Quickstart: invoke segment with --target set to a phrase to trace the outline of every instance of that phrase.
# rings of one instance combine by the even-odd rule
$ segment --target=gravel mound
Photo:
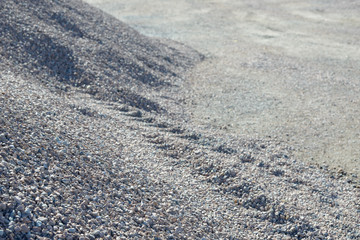
[[[177,77],[185,69],[192,65],[199,55],[179,44],[174,43],[162,44],[160,41],[144,37],[124,24],[105,14],[78,1],[2,1],[0,20],[2,55],[9,63],[9,68],[13,71],[25,71],[38,78],[41,82],[54,88],[66,91],[71,87],[75,87],[100,99],[125,103],[147,111],[159,111],[163,108],[156,102],[147,96],[159,91],[161,87],[175,84],[173,79]]]
[[[79,1],[25,1],[7,0],[0,3],[1,44],[0,65],[0,239],[306,239],[359,239],[360,193],[343,179],[339,180],[317,169],[312,168],[294,159],[290,146],[275,141],[247,139],[205,131],[186,123],[186,113],[182,113],[183,79],[187,70],[203,58],[197,52],[178,43],[144,37],[117,20]]]

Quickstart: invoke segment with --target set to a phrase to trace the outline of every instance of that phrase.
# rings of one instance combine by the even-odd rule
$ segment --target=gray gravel
[[[203,58],[199,53],[179,43],[145,37],[112,17],[79,1],[23,1],[7,0],[0,3],[1,44],[0,63],[0,239],[244,239],[359,239],[360,192],[347,182],[297,161],[293,156],[292,148],[280,141],[246,138],[217,131],[207,131],[187,122],[183,96],[186,92],[183,79],[187,71]]]
[[[350,175],[355,174],[360,176],[360,108],[359,76],[360,72],[360,1],[347,0],[339,1],[304,0],[300,1],[276,0],[211,0],[181,0],[177,1],[149,0],[86,0],[147,35],[164,37],[183,42],[205,54],[207,58],[193,70],[187,80],[193,92],[189,94],[187,104],[194,124],[250,136],[264,138],[268,136],[277,137],[295,147],[298,159],[337,171],[342,169]]]

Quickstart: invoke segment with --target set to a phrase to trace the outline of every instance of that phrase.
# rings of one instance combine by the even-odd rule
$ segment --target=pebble
[[[21,204],[22,202],[22,201],[19,197],[15,196],[17,197],[14,197],[14,202],[15,200],[16,204]]]
[[[30,230],[26,224],[22,224],[21,227],[21,231],[22,233],[26,233],[30,231]]]
[[[41,222],[43,221],[38,220],[35,222],[37,227],[41,227],[43,223]]]
[[[90,234],[93,235],[96,237],[103,237],[104,235],[104,233],[100,230],[96,230]]]
[[[23,204],[20,204],[17,208],[18,211],[23,212],[25,208]]]
[[[21,232],[21,227],[19,226],[15,226],[14,228],[14,232],[18,234]]]
[[[7,139],[4,133],[0,134],[0,142],[5,143],[7,143],[8,140]]]
[[[6,209],[7,207],[5,203],[0,203],[0,210],[2,211]]]
[[[47,218],[45,217],[39,217],[38,220],[42,222],[46,222],[47,220]]]
[[[26,215],[31,215],[31,209],[27,207],[24,212],[25,212]]]

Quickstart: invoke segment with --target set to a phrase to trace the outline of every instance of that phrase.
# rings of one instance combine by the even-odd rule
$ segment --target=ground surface
[[[157,17],[164,9],[173,10],[166,15],[177,17],[185,8],[193,18],[185,25],[177,18],[182,28],[168,27],[174,36],[194,36],[187,41],[194,49],[179,42],[145,36],[110,15],[79,0],[1,0],[0,8],[0,239],[69,239],[82,240],[105,239],[360,239],[360,182],[343,172],[332,174],[299,160],[285,136],[297,122],[272,127],[276,122],[270,120],[274,110],[284,118],[289,114],[297,116],[295,100],[284,100],[285,86],[292,86],[289,79],[300,89],[315,90],[320,86],[327,90],[325,78],[323,85],[307,81],[301,75],[311,77],[315,68],[330,71],[326,66],[287,53],[284,49],[259,52],[258,43],[240,38],[229,38],[235,25],[225,24],[231,12],[242,8],[229,5],[210,5],[205,2],[179,2],[175,8],[169,3],[144,5],[143,19],[152,8]],[[349,88],[353,69],[343,84],[356,102],[355,88]],[[133,24],[155,36],[156,28]],[[236,115],[244,114],[244,124],[235,125]],[[194,30],[207,28],[209,33],[196,36]],[[337,59],[333,70],[341,69],[342,60]],[[223,26],[223,35],[219,35],[214,26]],[[135,21],[142,15],[123,15]],[[133,6],[139,6],[140,2],[130,2],[126,12]],[[168,22],[157,18],[161,28]],[[294,146],[302,146],[294,136]],[[243,34],[254,35],[244,27]],[[253,8],[263,9],[264,5]]]
[[[360,70],[360,3],[356,1],[320,1],[316,0],[296,1],[274,0],[270,1],[236,0],[221,0],[207,1],[203,0],[173,1],[156,0],[152,1],[136,0],[132,1],[114,0],[87,0],[87,1],[129,24],[146,35],[169,38],[188,44],[206,55],[208,59],[197,67],[190,76],[190,86],[193,91],[188,104],[188,110],[193,114],[192,122],[211,128],[262,138],[267,137],[278,138],[291,144],[296,150],[298,158],[305,161],[348,171],[360,175],[360,122],[360,88],[359,83]]]

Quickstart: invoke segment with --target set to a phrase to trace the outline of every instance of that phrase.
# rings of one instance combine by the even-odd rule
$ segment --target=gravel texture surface
[[[360,239],[360,192],[347,181],[297,161],[293,154],[293,149],[283,142],[226,134],[222,131],[208,131],[190,123],[184,103],[188,94],[184,80],[188,70],[204,58],[201,54],[179,43],[145,37],[114,18],[78,0],[28,1],[5,0],[0,3],[0,239]]]
[[[295,154],[304,161],[337,171],[342,169],[350,174],[360,175],[360,108],[359,78],[360,61],[360,2],[351,0],[336,1],[308,0],[295,1],[281,0],[183,0],[176,1],[156,0],[151,1],[141,0],[85,0],[129,24],[147,35],[164,37],[183,42],[205,54],[207,59],[195,68],[188,80],[193,91],[187,103],[194,124],[250,136],[279,138],[289,143],[296,149]]]

